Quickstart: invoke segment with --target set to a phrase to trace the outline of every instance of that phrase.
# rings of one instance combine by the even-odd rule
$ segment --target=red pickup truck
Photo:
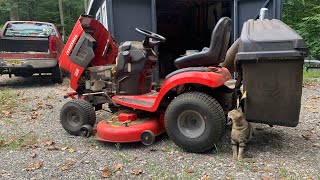
[[[16,76],[29,77],[36,73],[51,73],[51,76],[54,83],[62,83],[62,78],[58,63],[58,58],[64,46],[61,36],[55,25],[51,23],[31,21],[7,21],[0,34],[0,75],[7,74],[11,77],[12,73]]]

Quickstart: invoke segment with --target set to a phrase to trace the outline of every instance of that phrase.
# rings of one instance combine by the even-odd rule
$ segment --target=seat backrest
[[[210,53],[212,53],[215,58],[212,59],[216,61],[211,63],[216,64],[223,62],[227,52],[230,38],[231,30],[231,19],[227,17],[224,17],[220,19],[216,25],[212,33],[210,45],[209,49]]]
[[[230,37],[231,27],[231,19],[227,17],[224,17],[219,20],[214,29],[212,33],[210,44],[210,47],[198,53],[190,54],[192,55],[184,56],[179,58],[174,61],[176,67],[180,69],[183,68],[190,67],[211,66],[220,65],[218,64],[224,61],[228,46]]]

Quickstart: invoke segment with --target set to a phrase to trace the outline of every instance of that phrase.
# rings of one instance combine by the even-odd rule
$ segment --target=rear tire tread
[[[186,146],[182,143],[177,140],[173,134],[169,130],[167,133],[172,140],[180,147],[186,151],[199,153],[204,152],[214,147],[215,143],[217,143],[220,139],[223,133],[226,126],[226,122],[223,109],[222,108],[218,101],[207,94],[200,92],[188,92],[183,94],[182,94],[177,97],[171,102],[167,108],[167,110],[170,110],[173,106],[179,104],[183,104],[187,99],[187,101],[200,102],[207,105],[206,106],[210,109],[211,116],[215,118],[213,122],[215,127],[217,127],[216,136],[212,137],[213,138],[208,138],[206,143],[202,143],[202,146],[199,146],[195,147],[191,145],[190,144]],[[167,119],[171,119],[169,114],[168,114],[166,110],[165,117],[165,127],[168,131],[168,124]]]

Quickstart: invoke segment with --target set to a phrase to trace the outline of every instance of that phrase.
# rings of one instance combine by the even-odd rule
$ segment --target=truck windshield
[[[11,37],[47,37],[51,35],[56,35],[55,29],[51,26],[53,25],[43,23],[27,22],[14,22],[7,24],[7,25],[4,32],[4,36]]]

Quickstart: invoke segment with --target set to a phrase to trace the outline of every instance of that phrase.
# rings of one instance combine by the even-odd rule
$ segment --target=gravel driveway
[[[112,143],[102,143],[96,141],[92,138],[74,137],[67,134],[62,128],[59,121],[59,112],[62,106],[67,100],[63,99],[63,95],[70,90],[67,84],[59,85],[53,85],[48,77],[16,78],[10,79],[6,76],[1,76],[0,82],[0,179],[101,179],[105,177],[112,179],[240,179],[316,179],[320,180],[320,99],[319,82],[304,87],[300,123],[296,128],[276,127],[254,124],[255,134],[246,151],[246,160],[239,162],[233,161],[230,142],[230,127],[228,127],[222,142],[213,150],[204,154],[195,154],[183,152],[165,135],[158,137],[156,143],[151,146],[145,146],[139,143],[123,144],[120,150]],[[99,120],[109,115],[105,112],[97,112]]]

